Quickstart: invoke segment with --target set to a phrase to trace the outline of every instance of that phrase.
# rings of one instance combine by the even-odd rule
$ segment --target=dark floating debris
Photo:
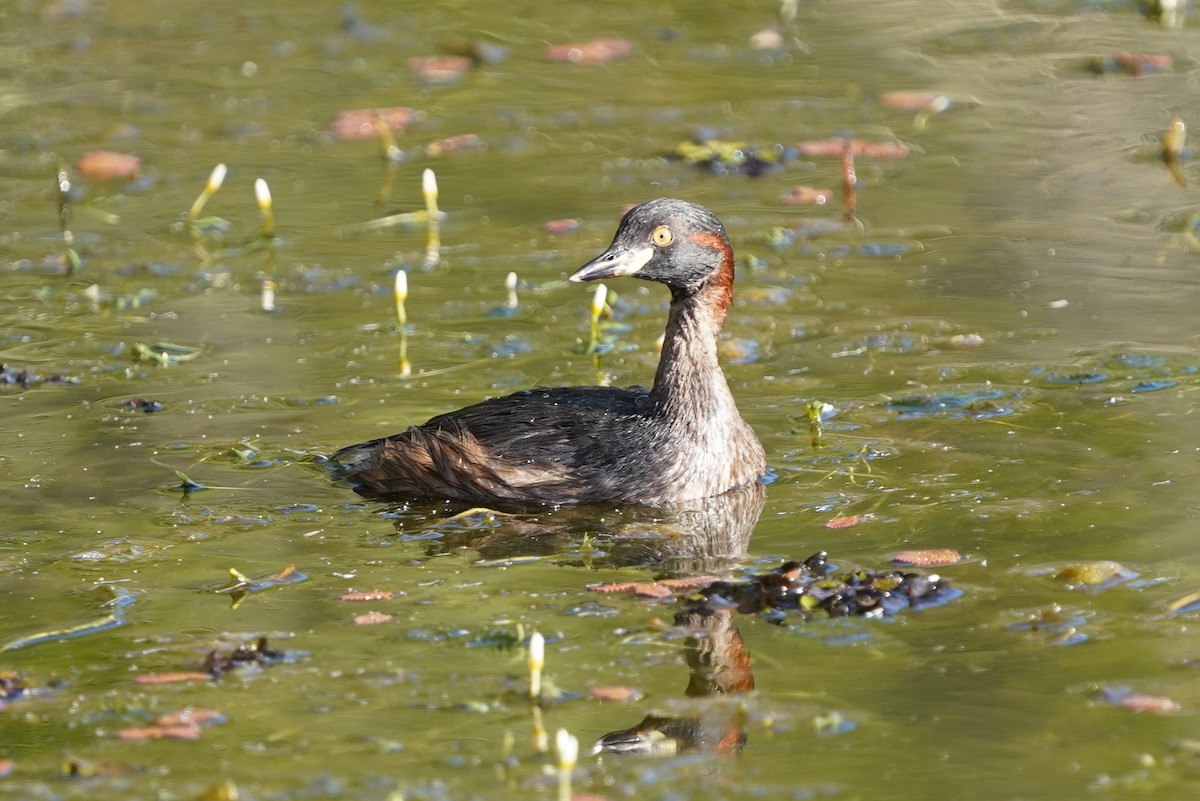
[[[200,670],[194,670],[144,674],[139,675],[134,679],[138,684],[151,685],[215,680],[231,671],[242,669],[260,669],[282,662],[294,661],[296,654],[268,648],[268,639],[264,636],[254,641],[243,643],[227,654],[223,654],[215,649],[208,653]]]
[[[1170,54],[1154,53],[1137,53],[1122,51],[1103,56],[1096,56],[1089,60],[1087,69],[1096,74],[1124,73],[1136,77],[1173,71],[1173,58]]]
[[[765,613],[775,622],[781,622],[787,612],[797,613],[803,620],[810,620],[815,612],[822,610],[830,617],[860,616],[881,617],[894,614],[906,608],[917,609],[944,603],[960,596],[961,592],[951,588],[947,580],[935,574],[927,575],[903,571],[872,571],[865,568],[837,573],[829,564],[827,552],[821,551],[803,562],[789,561],[774,571],[756,576],[745,582],[718,581],[699,590],[696,596],[684,603],[685,608],[699,611],[731,606],[745,614]]]
[[[755,177],[777,169],[798,158],[839,158],[904,159],[911,153],[907,145],[893,141],[870,141],[855,137],[833,137],[821,140],[800,142],[793,145],[779,143],[760,145],[716,139],[703,134],[679,144],[666,156],[720,175],[734,173]],[[800,193],[785,201],[794,204],[819,203],[807,198],[810,193],[821,193],[829,191],[800,187]]]
[[[40,384],[71,386],[79,385],[80,381],[64,374],[56,374],[49,376],[40,376],[23,369],[19,370],[0,363],[0,385],[20,386],[26,388]]]
[[[828,555],[823,550],[802,562],[790,561],[775,570],[751,577],[748,581],[713,581],[697,588],[682,604],[685,611],[709,614],[732,608],[744,614],[763,614],[773,622],[782,623],[788,612],[810,621],[816,612],[823,611],[830,617],[862,616],[871,617],[890,616],[906,608],[919,609],[942,604],[960,597],[962,591],[952,588],[946,579],[935,574],[926,575],[899,570],[883,571],[860,569],[838,572],[828,563]],[[665,580],[652,585],[658,592],[645,592],[642,584],[590,586],[592,591],[607,592],[630,590],[643,597],[665,598],[673,587]]]
[[[165,408],[159,401],[144,399],[140,397],[133,397],[125,402],[123,406],[128,409],[139,411],[149,414],[161,411]]]
[[[26,693],[28,687],[23,677],[17,672],[5,670],[0,670],[0,705],[16,700]]]
[[[242,644],[226,656],[215,650],[210,652],[205,660],[203,671],[215,678],[233,670],[250,667],[260,669],[289,659],[288,653],[269,648],[267,639],[264,635],[253,642]]]
[[[698,138],[678,144],[668,157],[700,168],[717,175],[735,173],[755,177],[778,168],[787,161],[795,157],[795,151],[780,145],[770,145],[763,147],[711,138]]]

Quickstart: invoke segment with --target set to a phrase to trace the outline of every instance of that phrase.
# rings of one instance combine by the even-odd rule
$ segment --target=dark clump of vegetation
[[[907,608],[916,609],[944,603],[962,595],[941,576],[896,570],[884,571],[857,569],[839,572],[829,564],[827,552],[819,552],[802,562],[790,561],[772,571],[754,576],[746,581],[717,581],[696,589],[695,594],[683,604],[688,611],[709,612],[732,607],[745,614],[762,614],[774,622],[783,622],[790,613],[808,621],[821,610],[831,617],[859,616],[880,617],[891,615]]]
[[[43,377],[30,372],[25,369],[16,369],[6,365],[0,364],[0,385],[13,385],[25,388],[40,384],[67,385],[79,385],[79,380],[63,374],[57,374]]]

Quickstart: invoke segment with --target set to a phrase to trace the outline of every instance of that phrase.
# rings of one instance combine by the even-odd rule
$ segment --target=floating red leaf
[[[437,56],[415,57],[408,59],[407,66],[423,83],[442,85],[458,82],[474,65],[474,61],[466,56],[452,55],[441,55]]]
[[[555,235],[563,235],[577,232],[580,228],[580,220],[573,218],[564,218],[545,222],[543,226],[548,233]]]
[[[831,201],[835,195],[831,189],[823,189],[802,185],[796,185],[780,199],[785,203],[795,205],[823,205]]]
[[[380,132],[377,126],[382,123],[393,133],[401,132],[416,119],[416,113],[413,109],[405,107],[394,107],[377,109],[354,109],[341,112],[331,125],[332,132],[340,139],[362,139],[379,137]]]
[[[546,58],[551,61],[584,64],[605,64],[627,56],[632,52],[632,44],[627,40],[616,38],[599,38],[588,42],[553,45],[546,49]]]

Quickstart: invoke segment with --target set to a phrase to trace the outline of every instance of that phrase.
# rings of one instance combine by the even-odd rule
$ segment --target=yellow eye
[[[665,226],[660,226],[653,231],[652,236],[652,242],[659,247],[665,247],[671,244],[673,240],[673,234],[669,227]]]

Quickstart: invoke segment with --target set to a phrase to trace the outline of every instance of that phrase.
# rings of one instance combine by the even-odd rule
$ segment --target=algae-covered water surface
[[[560,795],[553,738],[563,728],[583,744],[569,793],[601,798],[957,798],[1168,797],[1195,792],[1199,740],[1196,519],[1197,257],[1195,168],[1184,138],[1197,86],[1195,21],[1147,17],[1135,3],[642,4],[180,4],[70,1],[0,6],[0,487],[0,798],[552,798]],[[700,202],[723,219],[737,255],[736,300],[720,346],[727,379],[773,468],[767,487],[677,508],[480,509],[367,500],[329,478],[326,454],[485,398],[535,386],[649,383],[669,297],[661,286],[612,280],[594,341],[591,290],[563,279],[606,246],[626,205],[664,195]],[[542,702],[529,702],[529,641],[545,637]],[[433,252],[421,181],[436,175],[439,247]],[[218,163],[227,176],[192,217],[188,213]],[[408,279],[402,326],[394,292],[397,271]]]

